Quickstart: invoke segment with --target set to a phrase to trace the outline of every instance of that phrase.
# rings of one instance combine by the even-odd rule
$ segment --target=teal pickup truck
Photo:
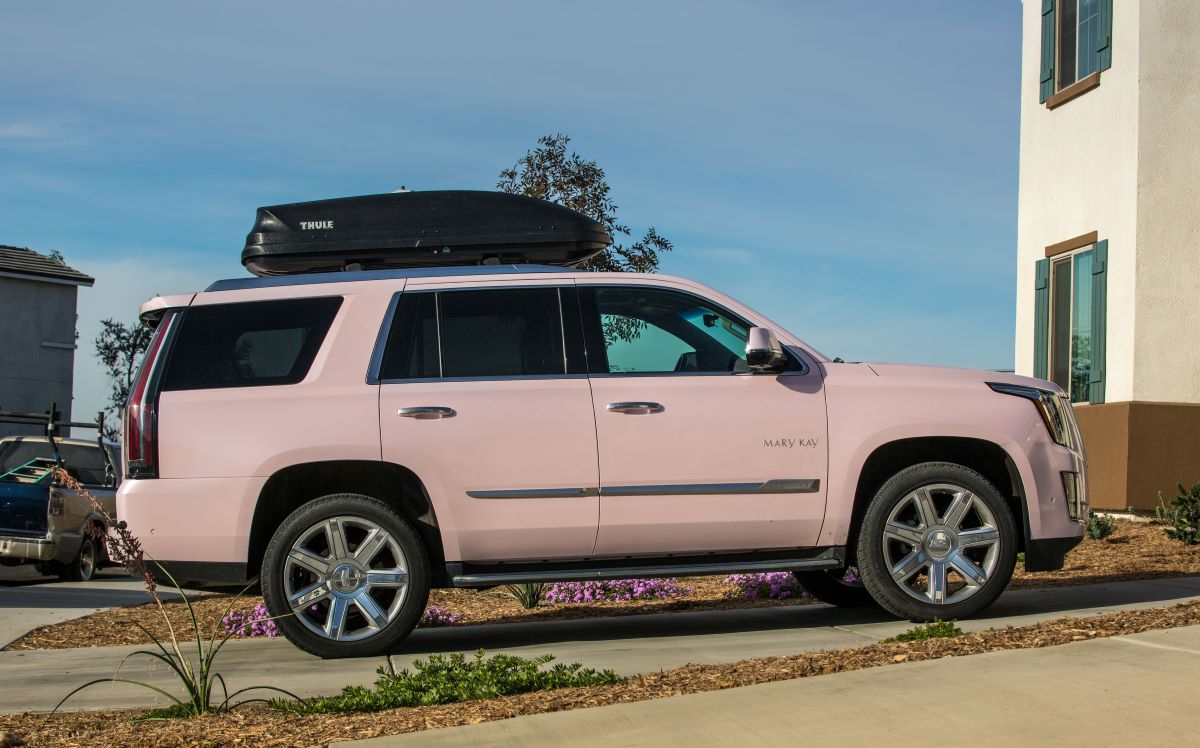
[[[108,561],[100,534],[108,530],[104,515],[72,490],[55,484],[53,470],[60,466],[83,484],[110,517],[115,516],[115,495],[120,476],[119,471],[120,460],[116,445],[105,441],[56,437],[55,432],[63,425],[95,428],[96,424],[63,424],[43,414],[0,412],[0,422],[46,425],[46,436],[9,436],[0,438],[0,565],[11,566],[33,563],[41,573],[69,581],[88,581]]]

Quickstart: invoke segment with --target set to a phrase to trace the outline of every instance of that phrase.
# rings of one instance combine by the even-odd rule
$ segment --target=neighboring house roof
[[[27,248],[19,248],[0,244],[0,275],[25,277],[34,280],[89,286],[94,285],[94,278],[46,256]]]

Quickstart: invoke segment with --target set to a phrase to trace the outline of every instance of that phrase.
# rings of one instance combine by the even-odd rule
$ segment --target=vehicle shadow
[[[487,624],[417,629],[391,652],[395,654],[417,654],[546,645],[569,642],[625,640],[796,630],[859,627],[898,621],[880,608],[843,609],[821,604],[814,605],[708,611],[690,611],[569,620]],[[1071,587],[1009,591],[975,620],[977,624],[1010,625],[1011,619],[1032,616],[1072,615],[1074,611],[1130,604],[1160,602],[1166,604],[1200,595],[1200,576]]]

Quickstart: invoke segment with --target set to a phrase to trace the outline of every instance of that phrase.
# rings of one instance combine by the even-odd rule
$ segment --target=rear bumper
[[[117,496],[118,513],[132,534],[138,538],[148,558],[173,560],[215,568],[246,567],[253,513],[266,478],[247,477],[243,478],[127,479],[122,483]]]
[[[36,538],[13,536],[0,536],[0,558],[20,560],[39,563],[55,561],[68,562],[78,553],[82,537],[80,532],[64,532],[54,533],[46,537]]]
[[[1056,571],[1063,568],[1066,554],[1080,543],[1082,539],[1082,535],[1056,538],[1026,539],[1025,560],[1025,571],[1030,572]]]

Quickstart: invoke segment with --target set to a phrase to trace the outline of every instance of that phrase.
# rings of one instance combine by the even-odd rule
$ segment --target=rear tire
[[[822,602],[841,607],[861,607],[872,606],[877,604],[862,582],[844,582],[846,569],[793,572],[805,591]]]
[[[980,474],[956,463],[932,462],[908,467],[886,481],[868,506],[858,540],[857,556],[861,578],[873,598],[884,608],[899,617],[918,621],[962,619],[974,615],[995,601],[1008,585],[1015,565],[1018,536],[1012,513],[997,489]]]
[[[384,654],[411,632],[424,611],[428,598],[430,575],[428,555],[413,527],[389,505],[372,497],[355,494],[334,494],[309,501],[287,517],[275,532],[265,552],[260,577],[264,600],[279,629],[298,648],[324,658],[360,657]]]
[[[100,540],[85,532],[81,541],[80,548],[74,560],[63,565],[57,570],[57,575],[61,581],[72,582],[87,582],[95,578],[96,573],[101,566],[103,557]]]

